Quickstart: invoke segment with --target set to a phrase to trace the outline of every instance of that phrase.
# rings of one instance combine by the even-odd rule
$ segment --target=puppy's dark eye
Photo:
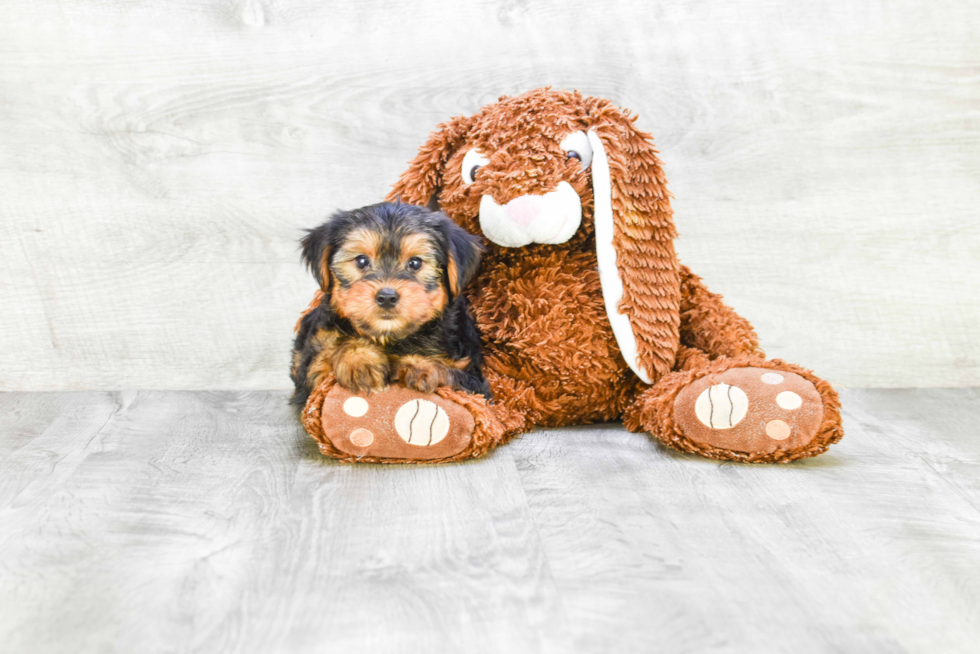
[[[582,161],[582,157],[577,151],[571,150],[566,153],[567,158],[570,159],[574,159],[572,158],[579,160],[580,162]]]
[[[476,165],[478,166],[473,166],[470,171],[470,179],[471,179],[475,181],[477,179],[478,171],[483,167]]]
[[[354,260],[355,264],[358,268],[363,270],[369,266],[370,262],[369,258],[364,255],[358,255]]]
[[[408,268],[413,271],[418,271],[422,267],[423,263],[422,259],[418,257],[413,257],[408,260],[407,265]]]

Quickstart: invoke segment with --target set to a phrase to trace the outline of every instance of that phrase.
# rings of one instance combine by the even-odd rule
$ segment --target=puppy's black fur
[[[482,372],[481,338],[471,314],[468,301],[461,291],[472,279],[478,269],[482,248],[477,238],[464,230],[440,212],[402,203],[382,203],[351,211],[336,212],[327,222],[312,230],[302,239],[302,257],[325,293],[319,305],[304,315],[299,324],[294,345],[291,375],[295,388],[291,403],[303,407],[325,365],[329,367],[330,349],[341,343],[358,339],[382,350],[392,363],[392,375],[401,357],[430,357],[457,363],[459,367],[446,370],[448,382],[452,387],[491,398],[491,392]],[[364,323],[355,323],[342,314],[332,294],[345,292],[354,282],[345,278],[335,255],[344,250],[353,232],[363,236],[366,230],[375,234],[380,244],[376,270],[361,276],[360,281],[383,277],[401,284],[421,284],[430,295],[440,283],[445,293],[444,306],[438,314],[406,335],[395,338],[380,338],[367,333]],[[435,246],[433,270],[426,276],[414,275],[403,267],[396,269],[397,252],[401,243],[412,234],[423,236]]]

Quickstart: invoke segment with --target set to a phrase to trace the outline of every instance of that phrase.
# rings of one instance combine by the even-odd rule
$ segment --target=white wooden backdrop
[[[315,287],[298,263],[296,239],[333,209],[379,200],[433,126],[452,115],[471,112],[499,96],[547,84],[607,97],[640,113],[640,125],[656,135],[674,194],[682,258],[756,324],[768,353],[807,365],[843,386],[980,386],[980,4],[970,1],[815,0],[811,2],[700,0],[610,2],[490,0],[455,2],[220,0],[3,0],[0,24],[0,389],[167,388],[284,388],[292,325]]]

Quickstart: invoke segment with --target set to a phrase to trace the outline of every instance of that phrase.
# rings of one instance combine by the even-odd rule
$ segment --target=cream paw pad
[[[449,432],[450,426],[450,421],[445,410],[431,400],[423,399],[417,399],[404,403],[395,414],[394,423],[396,433],[408,444],[430,447],[437,444],[443,440]]]
[[[791,449],[808,442],[819,430],[822,419],[823,405],[819,394],[811,382],[792,372],[747,367],[731,369],[699,378],[683,389],[676,398],[674,408],[675,419],[686,437],[704,445],[750,453]]]
[[[467,410],[451,401],[434,394],[427,395],[399,386],[392,386],[385,392],[355,395],[336,384],[324,398],[321,416],[323,433],[338,450],[359,457],[367,456],[390,459],[423,460],[439,459],[451,456],[463,450],[469,443],[475,426],[474,419]]]
[[[737,387],[729,384],[721,383],[710,386],[702,391],[695,404],[695,413],[702,424],[715,429],[729,429],[734,427],[745,417],[748,407],[748,399],[744,391]]]

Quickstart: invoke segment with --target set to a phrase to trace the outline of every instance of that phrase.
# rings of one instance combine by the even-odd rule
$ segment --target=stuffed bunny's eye
[[[588,168],[591,164],[593,156],[593,151],[587,135],[582,131],[577,131],[568,135],[560,142],[560,146],[565,152],[568,159],[578,159],[583,170]]]
[[[489,163],[489,159],[477,150],[474,149],[469,151],[464,155],[461,173],[464,184],[469,185],[473,183],[478,177],[480,168],[481,168]]]

